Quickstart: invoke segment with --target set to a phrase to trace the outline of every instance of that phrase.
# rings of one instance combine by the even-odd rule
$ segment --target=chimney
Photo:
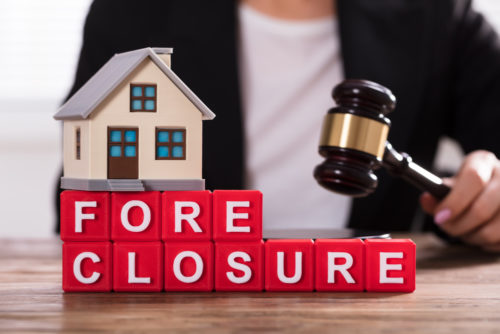
[[[171,55],[173,52],[173,48],[158,48],[154,47],[153,50],[162,60],[168,67],[171,67]]]

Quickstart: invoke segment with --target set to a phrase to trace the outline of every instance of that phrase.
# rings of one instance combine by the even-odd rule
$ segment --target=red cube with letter
[[[162,239],[165,241],[210,241],[212,237],[212,194],[208,191],[167,191],[162,193]]]
[[[364,267],[365,263],[364,258],[364,250],[365,246],[362,240],[358,239],[317,239],[314,246],[315,250],[315,289],[318,291],[364,291]]]
[[[213,242],[207,241],[205,242],[169,242],[165,243],[165,291],[212,291],[214,287],[214,251]]]
[[[163,243],[159,242],[115,242],[113,246],[113,291],[120,291],[143,292],[157,292],[162,291],[164,283],[163,279],[164,269],[163,256],[164,258]]]
[[[161,241],[161,205],[160,192],[156,191],[150,192],[113,192],[111,195],[112,208],[111,210],[112,214],[111,223],[112,230],[111,235],[113,241]]]
[[[414,243],[409,239],[370,239],[365,240],[366,262],[365,270],[366,280],[366,291],[389,292],[413,292],[415,289],[415,277],[416,259],[415,255],[416,247]]]
[[[314,285],[314,254],[313,241],[309,239],[293,239],[283,240],[276,239],[272,240],[267,240],[265,244],[265,289],[268,291],[313,291]]]
[[[216,190],[213,194],[213,217],[214,241],[257,241],[262,239],[262,192],[254,190]]]
[[[64,241],[108,241],[110,238],[110,195],[106,192],[93,192],[68,190],[61,193],[60,199],[61,203],[60,217],[61,225],[61,239]]]
[[[63,276],[62,283],[64,292],[108,292],[112,290],[112,264],[113,262],[111,242],[67,242],[63,244],[63,269],[62,267]]]
[[[262,291],[264,288],[264,245],[263,241],[257,241],[253,242],[215,242],[215,289],[218,291]]]

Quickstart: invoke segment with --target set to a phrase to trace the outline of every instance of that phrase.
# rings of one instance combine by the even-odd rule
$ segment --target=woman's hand
[[[457,175],[453,178],[445,179],[445,183],[451,187],[450,193],[440,202],[428,193],[424,193],[419,200],[424,211],[434,216],[434,221],[443,231],[452,236],[457,237],[470,244],[479,246],[488,251],[500,252],[500,162],[493,153],[486,151],[475,151],[467,155]]]

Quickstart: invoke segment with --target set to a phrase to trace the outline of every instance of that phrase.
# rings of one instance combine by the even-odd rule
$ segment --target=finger
[[[420,202],[421,206],[424,211],[425,212],[431,215],[434,215],[435,213],[440,200],[435,197],[428,192],[424,192],[420,197]],[[445,185],[446,185],[450,188],[452,188],[454,183],[454,179],[452,178],[443,178],[442,180]]]
[[[436,209],[436,213],[434,219],[437,224],[443,224],[444,222],[453,220],[465,211],[465,210],[482,191],[491,178],[494,167],[497,161],[495,155],[490,152],[484,151],[477,151],[468,155],[455,179],[455,184],[448,195],[441,201]]]
[[[420,197],[420,204],[424,212],[428,214],[433,215],[438,204],[439,203],[437,199],[429,193],[428,192],[424,192]]]
[[[484,189],[463,214],[456,219],[447,222],[440,227],[452,236],[461,236],[472,232],[492,219],[498,211],[500,207],[500,166],[495,166],[491,180]]]
[[[470,244],[479,246],[483,247],[488,247],[493,246],[496,244],[500,244],[500,215],[498,211],[494,218],[486,224],[478,228],[478,229],[471,233],[462,237],[462,240]]]

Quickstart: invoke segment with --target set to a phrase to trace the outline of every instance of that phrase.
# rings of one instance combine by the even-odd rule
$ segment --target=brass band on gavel
[[[352,149],[364,152],[377,157],[377,159],[382,160],[384,154],[385,146],[389,130],[389,126],[373,119],[347,113],[328,113],[324,118],[320,141],[320,146],[329,146]]]

